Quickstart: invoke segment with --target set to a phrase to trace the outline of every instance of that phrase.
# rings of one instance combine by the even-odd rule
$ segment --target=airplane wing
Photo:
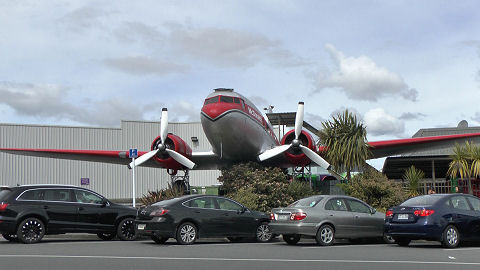
[[[86,161],[107,163],[124,165],[128,165],[132,160],[129,155],[129,151],[92,150],[79,150],[57,149],[40,149],[18,148],[0,148],[0,152],[10,153],[11,154],[29,156],[61,159]],[[218,169],[223,166],[228,165],[225,161],[221,159],[211,151],[209,152],[193,152],[191,159],[196,165],[194,169],[198,170],[207,169]],[[162,168],[163,167],[152,159],[150,159],[140,165],[144,167]],[[138,157],[139,157],[147,153],[146,151],[138,151]]]
[[[378,158],[403,154],[428,150],[441,148],[443,149],[452,147],[456,144],[464,144],[464,142],[468,140],[476,143],[480,143],[480,133],[468,133],[466,134],[446,135],[438,136],[422,137],[403,139],[369,142],[369,144],[373,159]],[[324,148],[320,148],[319,150],[321,153]]]

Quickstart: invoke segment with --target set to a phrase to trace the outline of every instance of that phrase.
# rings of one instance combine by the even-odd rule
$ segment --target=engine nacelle
[[[169,133],[165,141],[165,145],[167,149],[173,150],[186,157],[191,160],[192,154],[192,149],[188,146],[186,142],[179,137],[173,134]],[[173,172],[169,174],[175,174],[177,170],[185,168],[181,164],[176,161],[171,157],[164,151],[159,151],[153,158],[157,163],[161,164],[161,166],[168,169]],[[161,143],[161,137],[159,136],[152,142],[151,149],[152,150],[158,149],[158,147]]]
[[[300,166],[302,167],[307,165],[311,163],[311,160],[302,152],[300,148],[296,147],[291,147],[290,149],[284,152],[286,159],[292,164],[296,166]],[[302,130],[299,139],[302,145],[316,152],[317,152],[317,148],[315,144],[312,136],[307,132]],[[284,135],[281,141],[281,145],[286,145],[290,144],[295,138],[295,130],[291,130]]]

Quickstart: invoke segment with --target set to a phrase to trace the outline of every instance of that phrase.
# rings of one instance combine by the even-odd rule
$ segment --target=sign
[[[138,157],[138,153],[137,149],[130,149],[129,152],[129,157],[132,158],[136,158]]]
[[[90,179],[88,178],[81,178],[81,185],[89,185],[90,183]]]

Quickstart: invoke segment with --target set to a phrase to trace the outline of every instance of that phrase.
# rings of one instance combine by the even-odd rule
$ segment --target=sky
[[[249,0],[101,1],[28,1],[0,0],[0,123],[113,127],[119,127],[121,120],[159,121],[162,107],[168,107],[170,122],[199,121],[201,107],[206,96],[215,88],[232,88],[253,101],[260,109],[273,104],[275,113],[295,111],[299,101],[305,101],[305,120],[320,129],[321,122],[346,109],[354,112],[366,127],[369,141],[408,138],[421,128],[454,127],[462,120],[467,120],[470,126],[480,126],[480,21],[478,1],[405,1],[341,0],[323,1]],[[380,169],[383,162],[377,160],[370,163]]]

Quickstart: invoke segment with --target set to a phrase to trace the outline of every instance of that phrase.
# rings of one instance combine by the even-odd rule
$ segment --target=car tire
[[[392,237],[386,234],[384,234],[383,237],[383,242],[387,244],[395,244],[395,239]]]
[[[31,244],[39,242],[44,237],[46,228],[44,224],[40,219],[36,218],[27,218],[19,223],[17,230],[17,236],[18,240],[22,243],[29,244]]]
[[[132,241],[136,239],[137,235],[135,228],[134,219],[132,218],[126,218],[122,220],[121,220],[117,227],[117,236],[120,240],[125,241]]]
[[[262,222],[257,226],[256,233],[256,241],[259,242],[268,242],[272,240],[273,235],[269,225],[268,226],[268,222]]]
[[[166,237],[161,237],[154,234],[153,235],[152,233],[151,238],[156,244],[163,244],[170,238]]]
[[[396,244],[400,246],[405,247],[409,245],[411,241],[410,239],[402,238],[395,238],[394,240]]]
[[[113,233],[97,233],[97,236],[102,240],[109,241],[107,240],[111,240],[117,236]]]
[[[282,236],[283,240],[289,245],[294,245],[298,243],[301,237],[300,235],[296,234],[287,234]]]
[[[453,225],[448,225],[445,229],[442,235],[442,246],[446,248],[455,248],[459,245],[460,241],[460,235],[458,229]]]
[[[18,240],[17,235],[15,234],[2,234],[3,237],[7,240],[11,242],[17,242]]]
[[[322,225],[317,232],[316,237],[317,238],[315,238],[318,245],[325,246],[329,246],[333,244],[335,240],[335,232],[332,226],[325,224],[327,225]]]
[[[183,223],[178,227],[176,235],[176,239],[179,244],[185,245],[189,245],[194,243],[198,237],[198,231],[196,227],[193,223],[188,222],[184,222],[186,223]]]

